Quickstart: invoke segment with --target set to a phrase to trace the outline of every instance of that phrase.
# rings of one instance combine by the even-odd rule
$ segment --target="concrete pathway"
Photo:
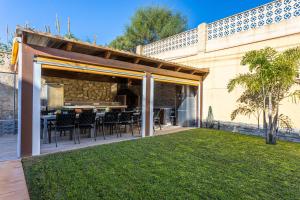
[[[11,160],[16,160],[17,158],[17,135],[12,134],[2,135],[0,133],[0,161]]]
[[[30,200],[27,188],[23,170],[21,161],[19,160],[14,160],[10,161],[4,161],[0,162],[0,200]]]

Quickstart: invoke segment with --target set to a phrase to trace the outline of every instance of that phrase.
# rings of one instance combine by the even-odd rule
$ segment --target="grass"
[[[300,199],[300,144],[279,141],[277,145],[265,145],[263,138],[235,134],[228,132],[203,129],[196,129],[179,133],[130,141],[100,146],[62,153],[32,158],[24,159],[23,165],[31,199],[143,199]]]

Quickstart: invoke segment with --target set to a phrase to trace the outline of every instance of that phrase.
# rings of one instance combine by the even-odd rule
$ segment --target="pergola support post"
[[[26,44],[25,46],[23,42],[20,51],[22,51],[19,62],[19,85],[18,105],[21,107],[18,107],[19,112],[18,119],[18,132],[20,139],[20,152],[21,157],[28,156],[32,155],[33,144],[32,146],[33,139],[32,135],[33,131],[33,109],[36,105],[33,104],[33,61],[34,53]]]
[[[196,118],[197,124],[196,124],[198,128],[202,127],[202,113],[203,107],[202,109],[203,105],[203,81],[200,81],[198,85],[197,93],[196,104]]]
[[[41,64],[34,62],[33,67],[33,85],[32,92],[33,90],[32,107],[32,155],[40,155],[40,110],[41,104],[40,100],[41,84]]]
[[[154,84],[154,80],[150,73],[146,73],[146,74],[143,78],[143,87],[142,106],[142,137],[148,136],[152,136],[153,134],[153,104]]]

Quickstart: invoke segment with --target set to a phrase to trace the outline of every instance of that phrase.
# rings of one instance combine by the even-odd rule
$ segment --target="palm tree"
[[[259,100],[263,115],[263,125],[266,138],[266,143],[271,144],[276,144],[276,135],[278,128],[281,119],[285,119],[279,113],[280,102],[286,98],[292,98],[295,103],[300,99],[300,90],[292,90],[292,87],[296,84],[300,84],[295,81],[298,73],[298,69],[300,58],[300,48],[295,48],[289,49],[281,53],[272,48],[267,48],[259,50],[254,50],[246,53],[241,62],[242,65],[248,65],[249,69],[248,73],[239,75],[230,81],[227,87],[229,92],[233,91],[238,85],[244,87],[247,92],[255,94]],[[249,106],[252,100],[245,104]]]
[[[258,131],[260,128],[260,121],[261,113],[263,109],[262,100],[260,93],[256,92],[253,92],[249,90],[247,90],[243,92],[243,93],[238,99],[237,101],[239,104],[235,110],[231,113],[231,120],[233,120],[239,115],[244,115],[250,117],[250,116],[254,116],[257,120],[257,125]]]

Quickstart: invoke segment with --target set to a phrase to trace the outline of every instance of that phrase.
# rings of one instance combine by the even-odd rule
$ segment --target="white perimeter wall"
[[[226,37],[209,40],[203,40],[199,42],[199,48],[193,48],[188,51],[186,49],[176,50],[175,54],[171,51],[162,54],[152,55],[152,56],[200,68],[209,68],[210,72],[204,82],[203,101],[203,118],[205,119],[207,115],[209,106],[212,106],[213,113],[216,120],[226,121],[230,121],[230,114],[236,107],[236,101],[242,92],[241,88],[236,90],[231,93],[228,93],[226,87],[230,79],[234,78],[237,74],[247,72],[247,67],[239,65],[242,57],[247,51],[268,47],[272,47],[280,51],[293,47],[300,46],[300,17],[296,17],[276,24],[266,25],[262,27],[243,32],[237,33]],[[300,104],[295,104],[290,101],[292,100],[286,100],[280,108],[280,112],[289,116],[292,120],[295,128],[300,129]],[[233,122],[239,122],[243,123],[256,124],[256,120],[254,117],[249,119],[248,117],[239,117]],[[206,26],[202,24],[197,28],[203,31]]]

